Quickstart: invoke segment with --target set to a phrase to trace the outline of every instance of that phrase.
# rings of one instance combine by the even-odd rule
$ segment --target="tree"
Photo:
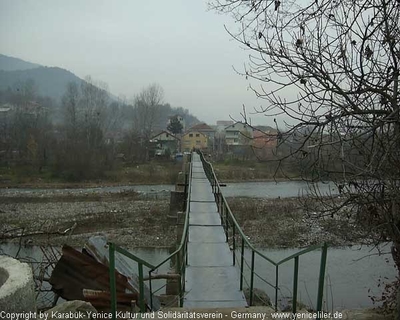
[[[147,87],[140,92],[135,98],[134,105],[134,130],[140,134],[143,137],[144,141],[148,141],[153,133],[153,129],[158,119],[158,111],[163,100],[164,93],[162,87],[157,84],[152,84]]]
[[[36,83],[31,78],[24,81],[19,81],[14,84],[13,89],[10,88],[7,93],[7,104],[9,109],[6,113],[7,116],[1,121],[3,125],[2,140],[5,145],[5,159],[18,160],[20,164],[30,165],[40,171],[47,161],[47,151],[50,138],[51,127],[49,119],[50,110],[53,104],[51,100],[38,96]]]
[[[153,131],[158,121],[159,115],[159,110],[162,103],[164,93],[162,87],[157,84],[152,84],[147,87],[140,92],[135,98],[134,103],[134,115],[133,128],[135,135],[139,136],[141,149],[139,153],[143,156],[142,160],[146,160],[148,157],[148,149],[149,141],[154,132]]]
[[[179,120],[177,116],[175,116],[171,118],[169,123],[167,127],[167,130],[174,134],[178,134],[182,133],[183,126],[181,122]]]
[[[106,143],[106,135],[108,130],[113,127],[115,115],[108,112],[108,93],[105,85],[96,83],[89,77],[78,86],[75,82],[68,84],[64,96],[62,97],[63,125],[61,129],[62,137],[57,155],[56,167],[56,171],[64,175],[69,179],[77,180],[101,176],[106,168],[112,165],[113,155],[109,155],[111,146]]]
[[[341,199],[328,199],[315,190],[323,205],[322,214],[345,216],[367,226],[376,241],[392,241],[392,255],[400,273],[400,109],[399,80],[400,58],[400,2],[390,0],[363,0],[349,1],[321,0],[315,1],[215,0],[210,5],[217,10],[230,13],[240,26],[238,31],[227,31],[250,51],[249,62],[241,74],[253,81],[252,88],[256,95],[265,102],[263,107],[257,111],[273,117],[280,131],[280,145],[290,145],[290,153],[281,159],[299,159],[307,169],[307,175],[302,177],[312,181],[324,178],[334,181],[341,194]],[[288,124],[285,133],[278,124],[282,120]],[[254,83],[262,84],[255,88]]]

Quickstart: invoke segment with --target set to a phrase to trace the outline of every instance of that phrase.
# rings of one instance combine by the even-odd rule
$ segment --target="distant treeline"
[[[188,126],[200,122],[186,109],[172,107],[163,101],[163,89],[155,84],[149,86],[136,95],[133,101],[123,101],[111,97],[105,84],[96,83],[89,77],[79,85],[73,82],[68,84],[60,101],[47,97],[40,96],[34,81],[30,79],[16,83],[5,90],[0,90],[0,167],[28,167],[32,170],[39,172],[43,170],[50,171],[52,176],[73,181],[87,179],[100,178],[105,171],[113,169],[117,163],[123,162],[129,164],[143,163],[147,160],[148,154],[149,140],[153,134],[167,127],[169,117],[176,115],[183,116]]]

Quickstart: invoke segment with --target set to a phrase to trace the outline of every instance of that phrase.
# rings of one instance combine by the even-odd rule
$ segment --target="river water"
[[[373,306],[369,295],[380,296],[382,285],[378,287],[379,279],[389,281],[395,279],[396,271],[390,255],[378,255],[378,249],[367,246],[353,246],[342,248],[329,248],[325,281],[324,302],[324,309],[328,311],[349,308],[364,308]],[[298,301],[315,308],[321,251],[314,251],[300,257],[299,270]],[[281,265],[279,272],[279,283],[280,291],[278,295],[279,300],[292,296],[293,278],[293,260]],[[135,255],[155,265],[167,258],[169,254],[167,249],[145,248],[138,248],[130,251]],[[255,268],[257,275],[271,283],[275,284],[275,268],[256,255]],[[19,258],[26,261],[39,262],[43,260],[43,255],[39,247],[30,246],[22,248],[19,252]],[[261,249],[262,253],[275,261],[283,259],[298,251],[299,249],[276,250],[270,249]],[[273,302],[275,295],[274,290],[257,276],[255,276],[254,287],[261,289],[268,293]],[[19,246],[15,244],[2,244],[0,248],[0,253],[14,256],[18,252]],[[245,266],[244,275],[244,286],[250,282],[250,273],[249,268]],[[153,281],[153,289],[161,288],[164,284],[163,280]],[[165,274],[168,270],[168,265],[164,265],[156,272]],[[246,251],[245,260],[250,266],[251,253]],[[130,262],[133,271],[138,269],[135,263]],[[390,251],[389,245],[383,249],[384,253]]]
[[[92,188],[51,189],[14,188],[0,188],[0,196],[34,196],[39,194],[44,196],[59,195],[69,195],[115,193],[126,191],[135,191],[144,196],[169,197],[169,192],[175,189],[175,185],[134,185],[130,186],[108,186]],[[290,181],[278,182],[268,181],[266,182],[250,182],[228,183],[222,188],[223,194],[227,197],[243,196],[246,197],[277,198],[294,197],[301,195],[310,193],[310,187],[305,181]],[[315,185],[322,195],[337,194],[337,190],[333,183],[322,182]]]
[[[329,248],[328,255],[327,271],[325,281],[325,310],[349,308],[372,307],[372,301],[368,295],[379,296],[383,286],[378,287],[380,279],[394,280],[397,273],[390,255],[380,256],[375,248],[366,246],[360,247],[355,246],[342,248]],[[308,185],[304,182],[289,181],[287,182],[255,182],[229,183],[223,189],[224,195],[228,197],[243,196],[252,197],[275,198],[294,197],[308,192]],[[13,196],[42,194],[46,195],[57,194],[79,194],[108,192],[112,193],[127,190],[133,190],[146,196],[169,197],[169,191],[174,189],[174,185],[140,185],[138,186],[125,186],[79,189],[0,189],[0,195]],[[312,252],[300,258],[299,287],[298,299],[307,305],[315,307],[320,257],[320,252]],[[279,298],[291,296],[292,292],[293,268],[293,260],[283,265],[280,269],[280,290]],[[168,256],[168,251],[161,249],[143,249],[134,249],[132,253],[154,264],[158,263]],[[256,258],[256,273],[273,284],[275,280],[275,269],[263,262],[260,258]],[[298,249],[277,250],[264,249],[261,251],[276,262],[298,251]],[[41,251],[34,247],[25,247],[19,254],[40,261],[41,257]],[[322,194],[338,194],[336,189],[331,183],[321,183],[317,186]],[[274,297],[274,290],[255,276],[255,286],[267,292],[272,300]],[[18,249],[14,244],[0,245],[0,249],[6,254],[15,255]],[[245,280],[249,281],[249,271],[245,270]],[[246,260],[250,262],[250,253],[246,251]],[[390,252],[389,245],[383,251]],[[157,282],[156,287],[163,285]],[[167,270],[159,270],[160,273]]]

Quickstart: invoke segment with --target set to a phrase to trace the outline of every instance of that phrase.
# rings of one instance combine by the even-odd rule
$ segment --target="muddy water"
[[[378,287],[379,281],[385,279],[389,282],[395,279],[397,272],[390,254],[380,255],[376,248],[368,246],[352,246],[341,248],[329,248],[327,262],[324,296],[324,309],[331,310],[350,308],[364,308],[373,306],[372,301],[368,296],[380,296],[382,286]],[[316,308],[318,280],[321,255],[321,251],[314,251],[300,257],[299,264],[298,300],[307,305]],[[279,274],[279,282],[280,292],[277,299],[292,296],[294,263],[292,259],[280,267]],[[256,255],[255,262],[256,273],[271,283],[275,284],[275,268]],[[299,251],[298,249],[273,250],[263,248],[262,252],[268,257],[277,262]],[[275,296],[274,290],[255,276],[255,287],[265,290],[273,300]],[[245,256],[250,265],[251,253],[246,251]],[[382,251],[387,253],[391,252],[388,244]],[[248,267],[245,272],[247,281],[250,279]]]
[[[349,308],[362,308],[374,306],[368,295],[380,295],[382,286],[378,287],[379,279],[393,280],[397,274],[390,254],[380,257],[376,248],[353,246],[344,248],[329,248],[325,285],[325,310],[331,310]],[[298,300],[309,306],[315,307],[318,282],[320,252],[316,251],[300,257],[299,280],[299,289]],[[291,260],[280,268],[279,279],[280,292],[277,298],[282,299],[292,296],[293,264]],[[168,256],[169,252],[165,249],[140,248],[130,251],[135,255],[153,264],[160,262]],[[256,255],[255,266],[256,273],[271,283],[275,283],[275,269]],[[26,260],[40,262],[43,258],[42,251],[37,247],[25,247],[19,250],[19,257]],[[278,261],[298,251],[298,249],[277,250],[263,249],[263,253],[275,261]],[[265,290],[273,301],[275,294],[271,287],[256,276],[254,287]],[[2,244],[0,248],[2,254],[15,255],[18,251],[18,246],[14,244]],[[250,281],[250,274],[248,268],[244,268],[245,284]],[[161,280],[152,284],[154,288],[160,288],[165,284]],[[246,251],[245,259],[250,266],[251,253]],[[169,269],[166,264],[157,272],[164,273]],[[390,249],[388,245],[383,251],[388,253]],[[132,269],[137,270],[136,265],[132,262]]]
[[[174,185],[135,185],[133,186],[109,186],[93,188],[57,189],[43,189],[21,188],[0,188],[0,196],[29,196],[68,195],[94,194],[111,193],[116,193],[124,191],[135,191],[145,196],[164,197],[169,197],[169,192],[174,189]],[[226,197],[244,196],[245,197],[276,198],[294,197],[305,194],[310,193],[310,187],[306,182],[300,181],[293,181],[271,182],[252,182],[228,183],[222,190]],[[318,188],[322,195],[337,194],[337,188],[331,183],[322,183],[315,184]]]
[[[330,310],[335,309],[372,307],[372,302],[368,295],[380,296],[382,286],[378,287],[379,279],[393,280],[397,274],[390,255],[379,256],[376,249],[367,246],[359,247],[354,246],[345,248],[330,248],[328,254],[327,272],[325,280],[325,309]],[[226,197],[240,196],[274,198],[294,197],[307,192],[308,187],[305,182],[259,182],[229,183],[223,190]],[[72,194],[114,192],[120,192],[124,190],[133,190],[146,195],[154,195],[161,197],[169,197],[169,191],[174,189],[172,185],[142,185],[80,189],[0,189],[0,195],[13,196],[23,195],[28,196],[54,194]],[[319,268],[320,252],[314,252],[300,258],[299,289],[299,300],[307,305],[315,307]],[[289,262],[280,268],[280,289],[279,298],[291,296],[293,275],[293,262]],[[158,263],[168,256],[168,251],[161,249],[135,249],[132,253],[154,264]],[[275,283],[275,269],[256,257],[256,272],[271,283]],[[19,251],[19,256],[35,261],[41,261],[43,253],[36,247],[26,247]],[[286,257],[297,251],[296,249],[278,250],[264,249],[263,252],[268,256],[277,261]],[[255,277],[255,287],[265,290],[273,300],[275,292],[266,283]],[[8,244],[0,246],[0,253],[15,255],[19,248],[14,244]],[[338,193],[331,184],[320,183],[319,188],[323,194]],[[250,280],[249,271],[245,269],[245,283]],[[250,253],[246,251],[246,259],[250,264]],[[383,251],[390,252],[388,246]],[[166,267],[158,272],[166,272]],[[163,286],[161,282],[155,286]]]

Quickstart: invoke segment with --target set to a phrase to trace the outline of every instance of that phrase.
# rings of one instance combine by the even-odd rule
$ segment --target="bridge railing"
[[[152,273],[157,271],[159,268],[168,263],[174,263],[175,267],[175,271],[177,275],[180,275],[178,279],[178,288],[179,306],[183,307],[184,296],[185,290],[185,278],[187,259],[188,258],[187,251],[189,231],[189,220],[190,202],[191,190],[192,166],[192,162],[190,158],[188,174],[186,175],[185,182],[185,197],[186,195],[185,204],[185,214],[184,219],[183,230],[181,240],[176,250],[165,259],[154,267],[150,269],[149,274],[149,278],[150,290],[152,292],[152,296],[158,292],[158,290],[152,291]]]
[[[138,304],[141,312],[143,313],[147,311],[146,303],[149,303],[145,299],[144,267],[150,268],[154,268],[154,266],[145,261],[113,243],[109,241],[108,245],[109,253],[109,271],[110,287],[111,305],[111,309],[112,319],[115,320],[117,317],[117,290],[116,277],[115,254],[119,253],[123,256],[131,260],[136,262],[138,266]],[[153,309],[153,302],[151,297],[150,300],[149,309]],[[151,289],[150,294],[152,298]]]
[[[237,251],[239,251],[240,259],[240,290],[243,290],[244,274],[245,249],[251,252],[249,292],[249,304],[252,305],[254,296],[254,277],[257,276],[268,285],[272,287],[275,291],[275,310],[278,311],[279,274],[279,267],[289,261],[294,260],[292,311],[295,314],[297,310],[297,301],[299,270],[299,257],[314,250],[321,250],[321,255],[319,276],[317,298],[316,311],[322,311],[324,285],[327,254],[327,244],[314,245],[306,248],[286,258],[276,262],[261,252],[252,245],[242,230],[230,208],[226,199],[221,191],[221,187],[215,173],[212,165],[207,161],[202,153],[198,151],[207,177],[211,184],[221,218],[221,221],[225,231],[226,241],[232,245],[233,261],[234,266],[237,260]],[[275,284],[261,278],[255,271],[255,259],[256,255],[275,268]]]
[[[153,298],[155,294],[165,287],[165,285],[153,291],[152,282],[152,278],[158,278],[152,274],[165,264],[173,262],[175,267],[175,271],[178,276],[179,306],[182,307],[183,303],[185,288],[185,273],[187,260],[188,228],[189,222],[190,200],[191,188],[192,166],[191,158],[189,155],[189,167],[188,172],[185,176],[185,213],[182,237],[177,249],[161,262],[157,265],[153,265],[132,254],[124,249],[111,242],[108,243],[109,253],[109,271],[112,319],[115,320],[117,313],[117,290],[116,277],[115,254],[118,253],[137,263],[138,269],[138,303],[141,313],[145,312],[149,309],[153,310]],[[149,280],[149,295],[148,300],[146,300],[145,293],[145,281]],[[144,267],[149,269],[147,279],[144,275]],[[146,303],[150,307],[146,308]]]

